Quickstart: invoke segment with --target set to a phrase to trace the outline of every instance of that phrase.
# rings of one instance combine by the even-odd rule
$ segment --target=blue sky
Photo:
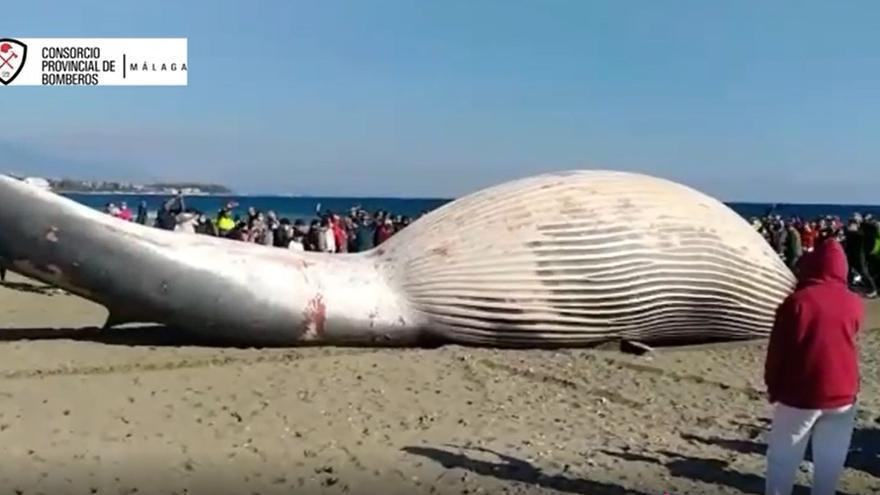
[[[880,4],[869,1],[628,1],[553,0],[145,1],[27,1],[6,4],[3,16],[4,37],[180,36],[189,38],[189,86],[181,88],[47,87],[0,87],[0,107],[8,125],[0,140],[4,167],[25,173],[145,180],[218,180],[241,191],[341,195],[454,196],[513,178],[559,169],[600,168],[640,171],[679,180],[725,200],[879,203],[880,187]]]

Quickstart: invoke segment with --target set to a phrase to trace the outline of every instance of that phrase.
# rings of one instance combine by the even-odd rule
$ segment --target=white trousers
[[[765,495],[791,495],[796,475],[805,453],[807,442],[812,438],[813,478],[812,495],[834,495],[840,477],[843,470],[850,444],[856,413],[855,405],[825,410],[809,410],[794,408],[777,402],[774,409],[772,427],[768,441]]]

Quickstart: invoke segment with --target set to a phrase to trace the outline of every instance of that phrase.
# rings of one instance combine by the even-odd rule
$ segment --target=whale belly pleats
[[[618,339],[645,341],[731,340],[765,337],[772,326],[775,309],[793,288],[794,277],[767,244],[745,221],[721,203],[681,185],[651,177],[615,172],[585,172],[535,177],[498,186],[456,201],[422,218],[389,242],[388,254],[398,265],[399,286],[413,306],[429,320],[431,330],[452,341],[501,346],[580,346]]]

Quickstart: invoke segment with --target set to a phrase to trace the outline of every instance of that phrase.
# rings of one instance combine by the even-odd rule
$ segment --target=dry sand
[[[163,328],[96,331],[106,315],[101,307],[14,276],[0,291],[0,354],[0,483],[3,493],[241,493],[368,493],[572,493],[717,494],[762,493],[764,464],[762,436],[769,410],[761,390],[764,342],[663,350],[641,358],[611,350],[541,351],[504,351],[453,346],[429,350],[373,350],[334,348],[271,350],[210,348],[184,341]],[[858,426],[841,489],[847,494],[880,492],[880,404],[877,355],[880,306],[872,303],[863,345],[863,390]],[[799,479],[807,482],[807,466]]]

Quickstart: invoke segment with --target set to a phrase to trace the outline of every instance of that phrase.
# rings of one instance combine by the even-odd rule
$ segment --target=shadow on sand
[[[871,427],[857,427],[853,432],[850,448],[846,463],[847,468],[858,470],[875,477],[880,478],[880,429]],[[705,438],[692,435],[682,435],[683,439],[693,442],[720,447],[737,453],[765,455],[767,446],[762,442],[736,439],[710,438]],[[804,459],[810,460],[812,448],[810,444]]]
[[[49,296],[63,294],[63,290],[47,285],[42,285],[30,283],[4,281],[6,282],[0,282],[0,287],[15,291]]]
[[[0,328],[0,342],[62,340],[99,343],[107,345],[126,346],[171,347],[193,347],[252,348],[247,346],[219,342],[163,325],[149,325],[106,329],[91,327],[74,329],[36,328],[12,328],[6,329]]]
[[[107,329],[95,327],[71,328],[0,328],[0,342],[60,340],[66,340],[132,347],[140,346],[149,347],[195,347],[225,349],[289,349],[326,348],[360,350],[397,348],[382,343],[354,345],[345,343],[331,343],[318,341],[308,342],[249,343],[245,337],[240,338],[208,335],[159,324],[135,324],[128,326],[112,327]],[[442,347],[447,343],[431,338],[425,339],[407,348],[432,349]],[[246,331],[241,334],[246,336]]]
[[[474,459],[463,453],[429,447],[406,447],[402,449],[409,454],[428,458],[438,463],[447,469],[460,468],[482,476],[486,476],[506,481],[513,481],[569,493],[593,495],[622,495],[626,494],[643,495],[649,495],[644,492],[628,489],[619,485],[582,479],[571,478],[558,474],[546,474],[539,468],[523,460],[482,448],[468,449],[498,456],[501,462],[491,462]],[[446,446],[451,449],[460,450],[467,450],[462,447],[454,446]]]
[[[662,458],[653,457],[630,453],[602,451],[607,455],[632,462],[643,462],[663,466],[671,476],[714,485],[722,485],[736,489],[744,493],[763,495],[765,487],[765,478],[756,474],[744,473],[731,469],[728,461],[690,456],[667,451],[657,452]],[[796,485],[792,495],[810,495],[810,489],[802,485]],[[838,491],[839,495],[847,495],[843,492]]]

